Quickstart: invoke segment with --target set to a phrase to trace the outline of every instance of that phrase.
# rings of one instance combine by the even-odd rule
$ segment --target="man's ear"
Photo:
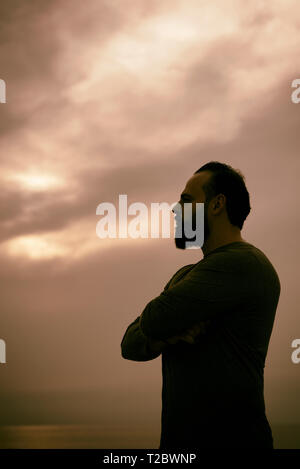
[[[226,201],[226,197],[222,194],[218,194],[213,202],[213,209],[217,209],[221,207],[221,206],[225,206]]]

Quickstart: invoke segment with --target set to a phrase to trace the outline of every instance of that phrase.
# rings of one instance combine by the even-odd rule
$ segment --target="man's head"
[[[185,238],[183,227],[184,208],[183,204],[188,202],[192,203],[192,213],[193,227],[195,230],[196,224],[196,203],[204,202],[204,245],[213,236],[221,239],[222,233],[239,232],[242,228],[245,220],[251,209],[250,205],[249,194],[245,185],[244,177],[239,170],[235,170],[231,166],[215,161],[211,161],[198,169],[188,181],[183,191],[179,203],[182,209],[182,218],[179,223],[182,223],[182,238],[175,238],[176,248],[185,249],[186,241],[194,241],[195,238],[191,239]]]

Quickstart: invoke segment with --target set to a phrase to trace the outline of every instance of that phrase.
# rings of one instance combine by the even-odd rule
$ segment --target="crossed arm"
[[[239,307],[246,297],[247,289],[245,278],[239,270],[237,259],[232,258],[233,254],[228,252],[219,252],[218,254],[206,257],[186,274],[184,278],[168,288],[168,283],[162,293],[147,304],[142,313],[133,323],[129,325],[124,335],[121,345],[123,357],[134,361],[145,361],[155,359],[167,347],[176,343],[181,339],[193,344],[196,335],[205,332],[205,325],[213,319],[223,319],[226,314]]]
[[[164,340],[152,339],[144,335],[140,327],[140,322],[141,316],[139,316],[127,328],[121,343],[122,357],[126,359],[137,361],[147,361],[158,357],[162,352],[164,350],[171,345],[174,345],[181,340],[190,344],[194,344],[196,335],[205,333],[207,324],[207,322],[204,322],[196,324],[191,328],[185,331],[181,334],[175,335]]]

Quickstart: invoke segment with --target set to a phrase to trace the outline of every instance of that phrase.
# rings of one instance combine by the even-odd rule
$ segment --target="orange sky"
[[[221,161],[240,169],[246,178],[252,209],[242,233],[243,238],[264,251],[275,267],[281,280],[282,290],[265,369],[265,392],[268,415],[274,421],[300,422],[300,366],[291,362],[291,341],[300,337],[298,272],[299,258],[299,183],[300,105],[291,103],[292,81],[300,76],[300,10],[297,0],[253,1],[146,0],[32,1],[15,0],[0,5],[0,78],[6,80],[7,104],[0,104],[1,184],[0,253],[1,297],[0,338],[6,339],[8,364],[0,365],[1,393],[9,396],[11,392],[97,390],[122,396],[125,408],[131,401],[131,393],[140,393],[139,410],[144,411],[143,393],[152,389],[151,398],[159,420],[161,357],[149,363],[132,363],[121,358],[120,343],[126,328],[142,311],[147,302],[159,294],[169,279],[180,266],[200,260],[202,251],[176,251],[173,239],[101,240],[96,235],[96,206],[103,201],[117,203],[119,194],[128,194],[128,203],[176,202],[188,179],[200,166],[211,160]],[[108,397],[105,405],[115,410]]]

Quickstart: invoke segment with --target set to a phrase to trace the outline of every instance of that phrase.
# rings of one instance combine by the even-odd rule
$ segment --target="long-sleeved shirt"
[[[130,360],[143,361],[152,360],[161,354],[163,380],[160,449],[232,447],[273,447],[272,432],[265,412],[264,389],[264,373],[265,361],[281,289],[279,278],[272,264],[263,252],[250,243],[241,241],[223,245],[208,253],[197,263],[184,266],[176,272],[166,285],[161,294],[148,303],[141,314],[128,326],[121,343],[122,356]],[[206,333],[198,336],[195,345],[180,341],[167,347],[161,352],[153,352],[148,344],[151,339],[162,340],[182,333],[200,321],[209,321],[209,327]]]

